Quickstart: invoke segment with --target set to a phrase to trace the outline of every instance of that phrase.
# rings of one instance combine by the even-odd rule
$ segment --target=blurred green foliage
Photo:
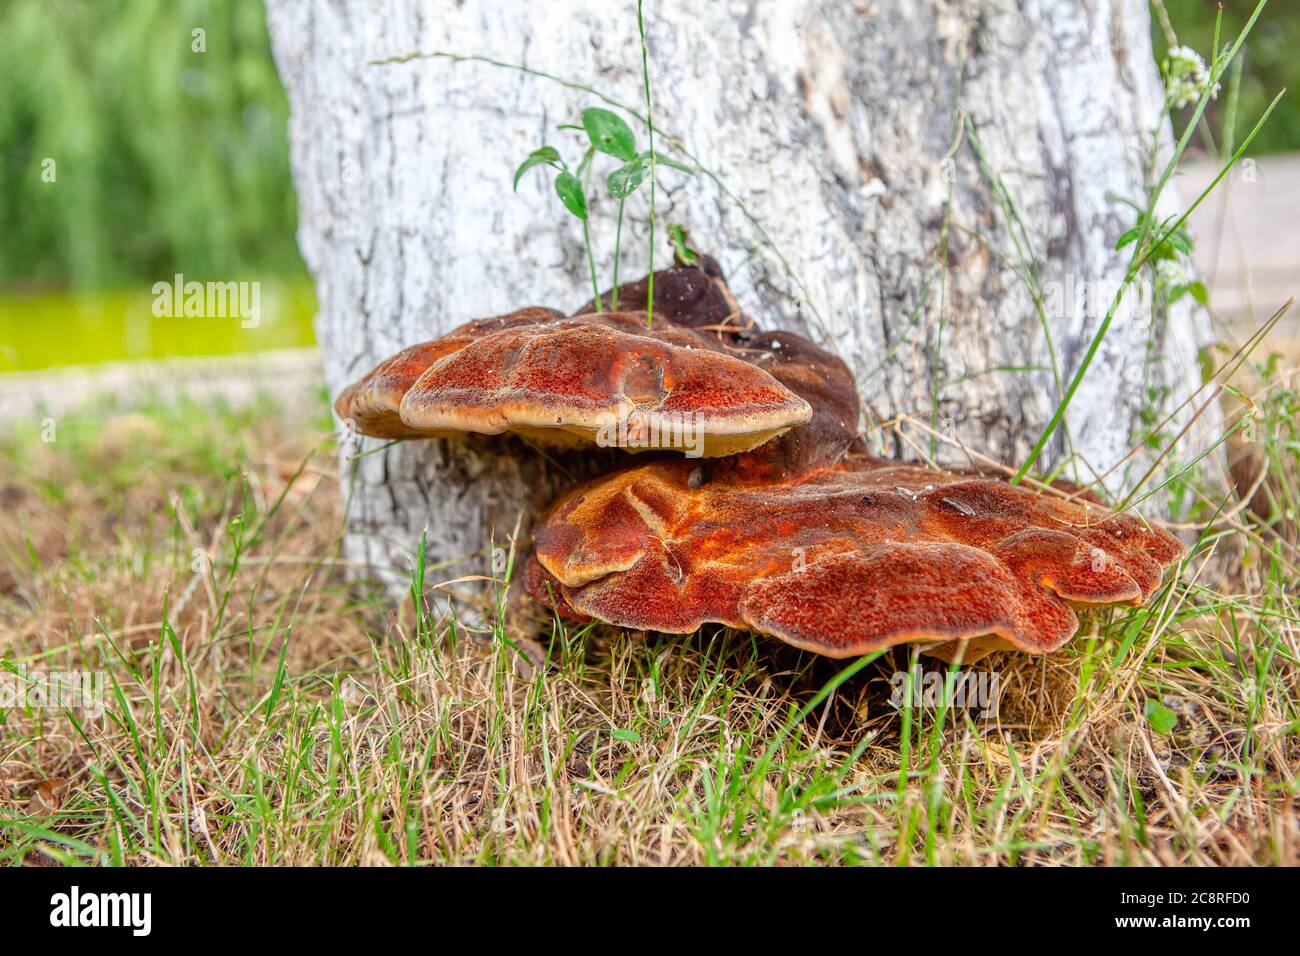
[[[271,56],[262,4],[251,0],[3,0],[0,9],[0,285],[10,290],[110,288],[167,278],[179,271],[194,279],[254,279],[304,276],[294,239],[295,203],[288,166],[286,132],[287,104]],[[203,30],[204,52],[197,52],[195,30]]]
[[[182,272],[191,279],[304,278],[294,240],[295,204],[287,157],[287,104],[271,57],[262,4],[253,0],[2,0],[0,15],[0,289],[19,294],[135,287]],[[1282,85],[1300,85],[1300,2],[1272,0],[1248,43],[1236,122],[1238,141]],[[1209,56],[1216,0],[1163,0],[1179,41]],[[1300,148],[1300,112],[1288,96],[1255,141],[1257,153]],[[1244,23],[1256,0],[1225,0],[1224,42]],[[1219,138],[1226,90],[1207,114],[1211,131]],[[1167,44],[1157,16],[1154,31],[1157,56],[1162,56]],[[194,51],[196,28],[204,31],[204,52]]]
[[[1289,90],[1250,147],[1252,155],[1300,149],[1300,108],[1296,108],[1300,84],[1300,3],[1295,0],[1270,0],[1244,45],[1238,102],[1232,140],[1239,145],[1282,88]],[[1162,0],[1179,43],[1195,50],[1209,62],[1219,0]],[[1224,12],[1219,43],[1226,46],[1240,33],[1259,0],[1222,0]],[[1217,99],[1206,108],[1206,123],[1214,144],[1223,144],[1231,70]],[[1163,58],[1169,45],[1157,9],[1153,16],[1153,45],[1158,60]],[[1203,148],[1211,146],[1200,133],[1195,141]],[[1185,124],[1194,108],[1183,109],[1181,119]]]

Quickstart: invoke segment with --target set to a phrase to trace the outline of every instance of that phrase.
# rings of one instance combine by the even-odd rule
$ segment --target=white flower
[[[1189,280],[1182,266],[1175,260],[1159,260],[1155,267],[1158,280],[1169,288],[1184,284]]]
[[[1205,60],[1194,50],[1185,46],[1176,46],[1169,50],[1163,65],[1163,70],[1167,94],[1172,108],[1177,109],[1195,103],[1211,84]],[[1216,98],[1221,85],[1215,82],[1210,92],[1211,99]]]
[[[1167,60],[1170,64],[1171,70],[1176,67],[1181,67],[1184,73],[1204,74],[1206,65],[1202,57],[1194,50],[1189,47],[1180,45],[1172,48],[1167,53]]]

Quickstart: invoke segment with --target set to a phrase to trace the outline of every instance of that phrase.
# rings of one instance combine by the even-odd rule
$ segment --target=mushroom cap
[[[655,285],[654,310],[655,316],[677,326],[723,332],[740,330],[748,324],[716,261],[709,256],[699,255],[699,265],[680,264],[654,273]],[[617,310],[646,313],[649,295],[649,276],[617,287]],[[596,300],[591,300],[573,312],[575,316],[601,312],[606,306],[613,312],[614,290],[607,290],[600,296],[601,308],[597,307]]]
[[[732,355],[714,336],[657,319],[648,325],[645,313],[605,313],[516,325],[484,336],[433,363],[407,390],[398,408],[402,423],[422,434],[455,431],[499,434],[508,430],[550,443],[617,445],[634,449],[684,448],[694,456],[725,456],[752,449],[813,416],[809,404],[757,365]]]
[[[931,643],[926,653],[950,657],[964,640],[966,662],[1002,647],[1041,653],[1057,649],[1077,631],[1076,607],[1143,603],[1160,584],[1162,568],[1183,553],[1177,540],[1129,515],[1115,514],[1090,502],[1060,498],[990,478],[891,463],[854,454],[839,465],[784,484],[744,480],[731,464],[665,460],[629,467],[575,489],[560,499],[534,531],[536,550],[525,584],[533,596],[562,612],[633,628],[686,633],[709,621],[775,636],[787,643],[831,657],[846,657],[905,642]]]
[[[813,411],[809,420],[735,462],[736,475],[743,480],[785,482],[793,480],[805,473],[835,465],[856,444],[860,430],[860,402],[853,374],[843,360],[794,332],[745,332],[734,339],[732,354],[741,356],[765,371],[808,403]]]
[[[842,360],[793,332],[761,332],[741,313],[714,259],[701,255],[699,264],[658,271],[653,322],[646,319],[647,278],[619,287],[619,302],[631,312],[580,313],[566,319],[555,311],[536,307],[463,325],[441,338],[409,347],[381,364],[339,396],[335,410],[364,434],[386,438],[410,438],[466,432],[522,434],[547,445],[616,444],[634,450],[675,448],[706,457],[728,456],[764,446],[763,455],[745,459],[748,478],[787,481],[810,470],[834,464],[853,443],[858,432],[859,404],[853,375]]]
[[[341,421],[351,421],[361,434],[388,439],[419,438],[454,434],[462,428],[432,429],[409,425],[401,420],[400,401],[423,373],[439,360],[496,331],[561,318],[563,313],[543,307],[530,307],[497,317],[472,321],[452,330],[444,337],[407,347],[379,364],[359,380],[344,388],[334,404]],[[656,273],[655,324],[686,327],[723,326],[740,318],[740,311],[715,260],[702,254],[698,266],[679,265]],[[626,312],[645,312],[648,295],[648,277],[619,287],[621,306]],[[561,433],[542,434],[542,443],[567,444]],[[589,315],[597,312],[593,299],[573,315]],[[601,297],[604,304],[611,301],[610,290]],[[716,335],[712,343],[719,344],[725,336]]]
[[[351,421],[361,434],[387,439],[429,437],[429,433],[402,423],[399,412],[400,401],[409,389],[431,365],[482,337],[518,325],[540,322],[561,317],[558,311],[541,307],[528,307],[502,316],[471,321],[453,330],[444,337],[410,346],[381,362],[359,380],[347,386],[335,401],[335,409],[341,421]]]

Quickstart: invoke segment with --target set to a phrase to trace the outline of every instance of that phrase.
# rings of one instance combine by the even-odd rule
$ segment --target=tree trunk
[[[1136,214],[1116,196],[1145,204],[1150,163],[1158,170],[1170,154],[1160,81],[1152,61],[1146,0],[902,0],[770,3],[681,0],[649,4],[647,29],[660,149],[676,138],[718,178],[660,169],[656,263],[665,264],[664,223],[679,223],[721,263],[742,306],[764,326],[793,328],[838,351],[856,372],[865,401],[880,417],[913,416],[909,428],[875,428],[870,436],[892,454],[963,461],[966,448],[1008,463],[1023,461],[1081,363],[1106,309],[1085,307],[1079,294],[1114,291],[1131,252],[1113,248]],[[429,5],[419,0],[267,0],[273,46],[291,104],[292,165],[299,196],[299,241],[319,293],[318,333],[332,395],[389,353],[465,321],[535,303],[570,310],[591,297],[581,231],[541,174],[529,174],[512,195],[512,172],[532,148],[553,142],[573,165],[582,151],[574,134],[555,129],[601,101],[548,79],[487,63],[431,58],[375,66],[371,61],[428,50],[486,56],[580,82],[637,109],[645,108],[634,3],[580,0],[557,4],[487,0]],[[490,532],[502,544],[527,500],[535,503],[571,480],[534,455],[501,455],[499,441],[402,443],[357,460],[348,545],[351,555],[402,572],[427,525],[431,560],[482,554]],[[1115,321],[1039,468],[1065,461],[1084,482],[1121,461],[1157,408],[1187,396],[1196,385],[1196,351],[1209,334],[1206,317],[1187,297],[1176,305],[1125,312]],[[635,279],[647,266],[645,189],[629,203],[620,275]],[[615,208],[605,195],[593,202],[592,229],[602,286],[611,279]],[[1146,468],[1136,457],[1105,480],[1114,492]],[[1168,189],[1157,218],[1180,210]]]

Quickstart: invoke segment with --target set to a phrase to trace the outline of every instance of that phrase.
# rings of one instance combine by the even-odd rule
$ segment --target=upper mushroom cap
[[[512,430],[547,442],[568,436],[605,445],[617,444],[635,449],[674,448],[709,457],[735,454],[755,447],[812,417],[809,404],[760,367],[728,353],[710,334],[669,324],[658,318],[648,325],[644,313],[605,313],[519,325],[483,337],[432,364],[407,391],[400,404],[400,418],[410,428],[424,432],[464,431],[494,434]]]
[[[540,307],[528,307],[502,316],[472,321],[453,330],[444,337],[408,347],[381,362],[361,379],[346,387],[336,400],[335,409],[341,420],[352,422],[360,433],[374,437],[390,439],[428,437],[430,433],[407,425],[400,419],[399,408],[403,396],[431,365],[486,335],[521,324],[530,324],[563,317],[559,311]]]
[[[761,464],[755,458],[750,466],[782,479],[837,460],[857,432],[857,400],[851,373],[839,358],[790,333],[760,333],[743,318],[714,260],[702,256],[700,264],[658,271],[653,320],[646,320],[647,279],[619,287],[619,304],[640,311],[563,316],[537,307],[461,326],[444,337],[403,350],[344,391],[336,402],[337,413],[364,434],[387,438],[407,438],[463,432],[524,434],[544,444],[615,444],[635,450],[674,449],[710,458],[748,451],[808,422],[795,436],[771,443]]]
[[[976,639],[965,650],[967,662],[1001,646],[1039,653],[1057,649],[1075,633],[1078,622],[1071,605],[1140,604],[1159,586],[1162,568],[1182,554],[1177,540],[1131,516],[1114,514],[1089,502],[1054,497],[996,480],[853,456],[841,465],[786,484],[739,481],[734,468],[671,460],[627,468],[564,495],[534,532],[536,562],[526,577],[530,593],[562,611],[628,627],[689,633],[708,621],[758,631],[831,657],[853,656],[906,641],[936,644],[927,653],[950,657],[960,640]]]

